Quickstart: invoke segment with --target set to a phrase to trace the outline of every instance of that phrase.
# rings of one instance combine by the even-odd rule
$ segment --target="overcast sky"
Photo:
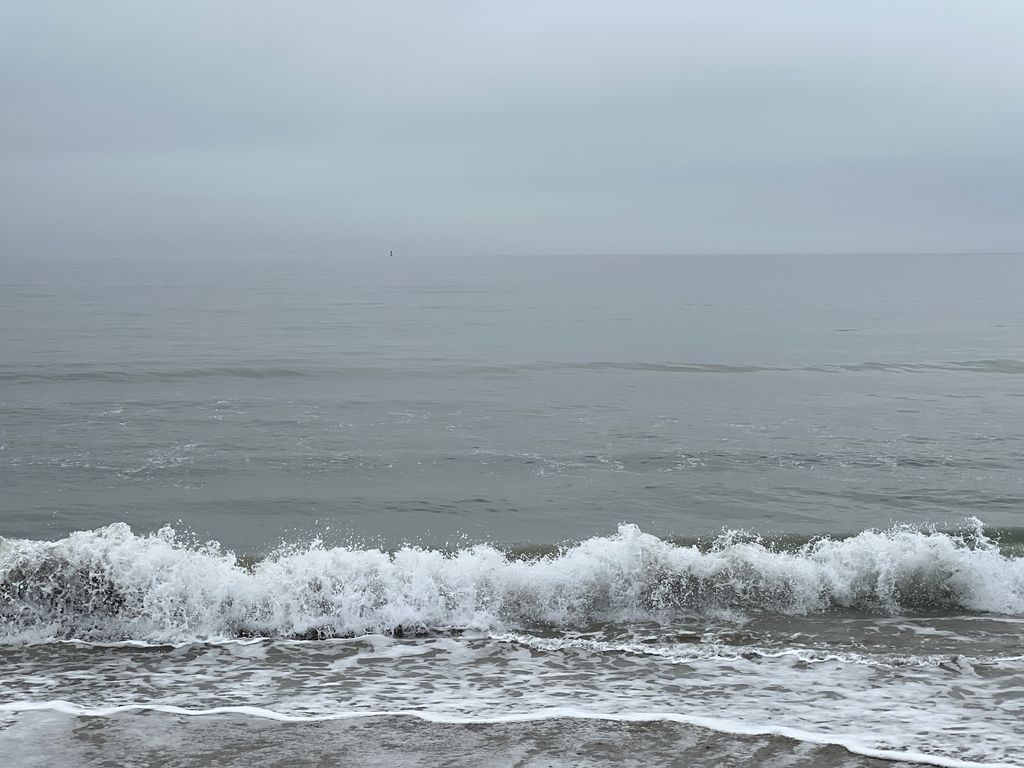
[[[275,253],[404,254],[947,251],[1024,250],[1024,2],[1020,0],[720,0],[649,2],[638,0],[347,2],[187,2],[0,0],[0,253]]]

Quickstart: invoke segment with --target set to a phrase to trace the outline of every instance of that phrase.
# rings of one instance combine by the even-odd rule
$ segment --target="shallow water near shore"
[[[675,723],[584,720],[575,718],[469,725],[434,723],[398,716],[327,722],[310,725],[254,722],[251,718],[227,715],[200,719],[157,714],[78,721],[63,715],[45,714],[25,718],[6,742],[14,747],[9,755],[19,765],[31,767],[51,764],[29,745],[34,737],[49,739],[48,755],[84,768],[109,764],[111,754],[128,756],[146,766],[240,766],[337,765],[339,761],[368,766],[456,766],[505,765],[526,768],[584,766],[721,766],[775,766],[779,768],[885,768],[912,765],[857,756],[839,747],[810,744],[781,737],[733,735]]]

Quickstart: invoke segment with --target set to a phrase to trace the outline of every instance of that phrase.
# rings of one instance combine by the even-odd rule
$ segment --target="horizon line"
[[[397,252],[397,256],[389,256],[395,250],[386,248],[379,251],[344,252],[320,250],[300,251],[142,251],[80,252],[58,251],[17,253],[9,252],[3,256],[27,258],[168,258],[181,257],[214,258],[238,257],[247,258],[292,258],[315,257],[358,258],[484,258],[706,258],[754,257],[765,258],[794,257],[867,257],[1024,256],[1024,248],[1017,250],[957,250],[943,251],[921,250],[821,251],[811,250],[789,251],[657,251],[639,252],[617,251],[569,252],[517,252],[513,251],[477,252]]]

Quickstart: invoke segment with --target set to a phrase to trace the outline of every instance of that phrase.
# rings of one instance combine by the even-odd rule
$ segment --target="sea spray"
[[[613,536],[592,538],[550,554],[522,558],[484,544],[447,552],[407,546],[392,553],[377,549],[327,548],[318,542],[244,565],[214,543],[188,544],[170,528],[138,536],[123,522],[93,531],[79,531],[60,541],[0,540],[0,641],[11,642],[62,640],[177,642],[255,636],[321,638],[379,632],[455,631],[465,629],[503,631],[546,626],[583,626],[596,622],[670,619],[682,615],[805,615],[840,609],[880,615],[964,611],[1024,615],[1024,560],[1006,555],[975,521],[961,533],[900,526],[885,531],[869,530],[844,539],[822,538],[791,549],[780,549],[752,537],[727,532],[705,548],[665,541],[624,523]]]

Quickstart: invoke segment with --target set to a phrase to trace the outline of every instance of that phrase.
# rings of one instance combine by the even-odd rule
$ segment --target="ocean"
[[[4,257],[0,284],[0,754],[13,766],[490,765],[1024,766],[1024,258],[1001,255],[413,257],[371,257]]]

